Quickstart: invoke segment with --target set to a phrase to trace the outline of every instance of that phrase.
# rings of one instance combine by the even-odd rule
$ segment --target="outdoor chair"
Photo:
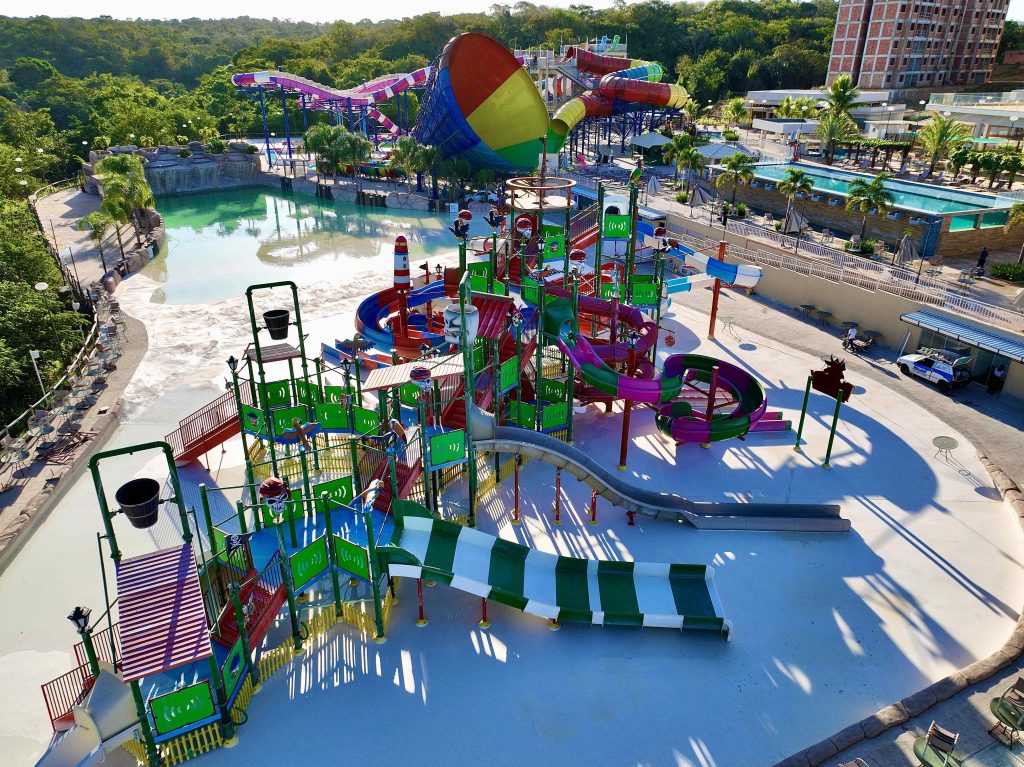
[[[1020,708],[1024,709],[1024,677],[1018,677],[1013,684],[1009,686],[1005,692],[1001,696]]]
[[[961,763],[953,756],[953,751],[959,738],[959,733],[954,733],[939,726],[933,721],[925,735],[917,738],[914,743],[913,748],[914,753],[919,762],[919,767],[961,767]]]
[[[995,736],[998,729],[999,735],[1006,735],[1008,746],[1012,747],[1019,737],[1019,731],[1024,728],[1024,711],[1012,702],[1004,696],[993,699],[990,703],[990,709],[997,722],[988,730],[989,734]]]

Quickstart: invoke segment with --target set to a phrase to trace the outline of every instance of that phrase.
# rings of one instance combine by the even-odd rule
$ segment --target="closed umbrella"
[[[895,255],[892,263],[897,263],[901,265],[906,264],[918,259],[920,255],[916,245],[909,235],[905,235],[902,239]]]
[[[788,234],[798,234],[806,228],[808,224],[808,220],[795,208],[791,208],[789,212],[785,217],[782,226],[783,233]]]
[[[648,181],[647,190],[648,194],[658,194],[661,190],[661,185],[659,181],[656,176],[652,175]]]
[[[710,192],[699,186],[695,186],[692,190],[690,195],[689,202],[690,207],[702,205],[712,200],[713,196]]]

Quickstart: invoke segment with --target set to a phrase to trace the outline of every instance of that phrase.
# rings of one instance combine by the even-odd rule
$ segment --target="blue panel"
[[[901,315],[901,320],[910,324],[937,332],[976,347],[994,352],[1018,362],[1024,363],[1024,342],[1015,338],[967,321],[926,310]]]

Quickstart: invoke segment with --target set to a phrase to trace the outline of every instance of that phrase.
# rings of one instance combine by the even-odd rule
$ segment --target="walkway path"
[[[36,206],[40,221],[47,236],[65,259],[70,249],[74,262],[67,261],[83,287],[100,278],[104,272],[98,249],[87,233],[77,229],[78,221],[99,208],[101,200],[99,196],[82,193],[76,186],[39,199]],[[112,230],[103,242],[103,250],[108,265],[112,265],[120,256],[116,235]],[[122,239],[127,247],[132,237],[131,226],[122,226]]]

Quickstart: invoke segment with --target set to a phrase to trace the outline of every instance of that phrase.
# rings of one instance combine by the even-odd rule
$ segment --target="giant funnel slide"
[[[551,620],[596,624],[711,630],[729,636],[731,625],[724,617],[713,579],[714,571],[710,566],[589,560],[549,554],[454,523],[431,518],[429,510],[409,501],[397,501],[394,506],[395,527],[390,545],[378,549],[392,575],[440,581],[454,588]]]
[[[368,115],[379,122],[392,137],[398,134],[398,127],[388,118],[371,106],[389,99],[410,88],[424,86],[430,75],[432,67],[425,67],[408,74],[385,75],[351,89],[336,89],[293,74],[277,71],[268,71],[236,74],[232,76],[232,83],[239,87],[257,86],[280,87],[288,91],[300,93],[307,98],[306,106],[322,109],[332,105],[340,109],[370,107]]]
[[[572,129],[586,117],[606,116],[624,111],[630,102],[680,109],[689,98],[687,91],[682,86],[660,82],[663,75],[663,68],[657,63],[603,56],[579,48],[569,47],[565,60],[574,60],[579,71],[602,76],[596,88],[565,103],[552,118],[548,135],[548,152],[555,152],[561,148]]]
[[[454,38],[446,45],[438,61],[432,85],[425,95],[414,134],[420,143],[437,147],[443,159],[462,158],[475,170],[485,168],[508,173],[528,171],[536,167],[543,148],[540,138],[548,132],[548,113],[539,93],[531,78],[513,54],[492,38],[478,33],[465,33]]]
[[[700,529],[804,532],[849,532],[851,522],[841,516],[839,506],[832,504],[787,504],[765,503],[697,502],[674,495],[644,490],[624,481],[585,453],[549,435],[516,427],[495,426],[491,416],[480,411],[475,414],[473,428],[475,449],[498,453],[519,454],[549,463],[568,472],[614,505],[647,516],[687,522]]]

